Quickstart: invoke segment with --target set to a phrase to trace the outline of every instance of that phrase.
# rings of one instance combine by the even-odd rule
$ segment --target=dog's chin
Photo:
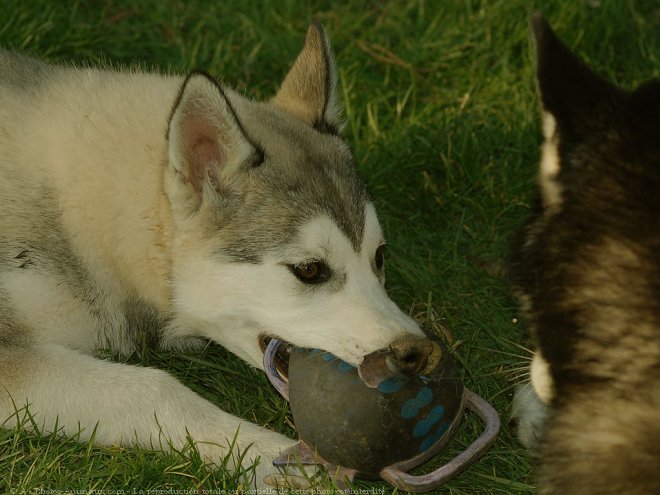
[[[279,346],[273,360],[277,370],[282,377],[288,378],[288,367],[290,355],[293,348],[292,344],[283,341],[283,344]],[[262,354],[264,354],[268,345],[272,338],[266,335],[259,335],[258,341]]]

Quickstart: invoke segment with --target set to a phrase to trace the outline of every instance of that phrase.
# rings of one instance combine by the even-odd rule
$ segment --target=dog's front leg
[[[87,441],[95,430],[95,443],[103,445],[125,445],[138,444],[146,448],[163,449],[171,445],[176,448],[183,447],[189,438],[195,442],[203,458],[210,463],[219,464],[228,453],[230,444],[236,439],[233,454],[234,463],[246,451],[242,467],[247,468],[258,458],[260,462],[253,483],[262,487],[264,476],[277,473],[271,461],[294,442],[284,436],[226,413],[193,392],[164,371],[104,361],[58,345],[41,345],[27,348],[20,347],[0,348],[0,425],[5,418],[11,418],[4,426],[13,426],[16,422],[15,407],[20,409],[27,403],[36,423],[46,431],[52,431],[56,424],[64,434],[76,434],[82,429],[80,440]],[[229,464],[234,470],[240,466]]]

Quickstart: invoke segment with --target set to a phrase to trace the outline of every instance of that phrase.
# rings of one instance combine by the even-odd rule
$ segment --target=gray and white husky
[[[94,433],[97,444],[182,445],[189,435],[209,463],[220,462],[237,433],[236,449],[246,453],[246,465],[260,458],[255,484],[276,473],[271,461],[294,441],[224,412],[160,370],[110,362],[94,357],[99,346],[127,354],[145,344],[160,349],[189,347],[209,340],[220,344],[255,367],[262,367],[262,343],[273,336],[298,346],[322,348],[357,366],[371,352],[389,347],[403,370],[418,367],[425,360],[421,329],[388,298],[384,289],[383,236],[373,204],[358,177],[347,143],[341,136],[342,118],[338,109],[334,62],[326,35],[320,26],[311,26],[303,48],[276,95],[267,102],[253,102],[198,71],[182,77],[139,72],[68,68],[49,65],[10,52],[0,51],[0,415],[8,427],[19,419],[13,412],[27,404],[38,425],[47,431],[55,427],[86,440]]]
[[[538,349],[531,365],[531,385],[519,391],[514,402],[514,414],[521,416],[521,438],[526,443],[537,443],[539,493],[543,495],[575,494],[585,495],[660,494],[660,81],[649,81],[633,91],[624,91],[595,74],[563,45],[540,14],[532,19],[538,54],[537,74],[544,115],[543,130],[545,135],[539,172],[539,197],[537,210],[522,231],[512,263],[512,275]]]

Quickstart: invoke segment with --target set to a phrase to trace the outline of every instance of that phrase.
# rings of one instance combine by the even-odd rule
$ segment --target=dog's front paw
[[[255,472],[257,477],[256,488],[265,489],[269,488],[273,490],[292,488],[297,489],[312,489],[320,479],[320,468],[313,466],[306,466],[302,469],[290,466],[286,468],[275,468],[275,472],[269,468],[265,468],[260,472],[259,466]]]
[[[517,435],[520,442],[529,450],[533,450],[537,445],[548,414],[548,408],[539,398],[531,383],[525,383],[517,386],[513,397],[510,421],[517,425]]]
[[[254,484],[257,489],[264,490],[270,489],[271,491],[281,489],[311,489],[320,479],[322,472],[322,468],[312,465],[291,464],[285,467],[274,467],[273,462],[280,454],[273,456],[261,455],[259,464],[255,467],[255,475]]]

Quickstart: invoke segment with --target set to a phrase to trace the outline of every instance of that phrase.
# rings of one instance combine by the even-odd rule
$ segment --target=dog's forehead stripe
[[[335,207],[327,211],[336,223],[340,230],[344,233],[351,243],[356,252],[359,251],[363,241],[365,226],[365,211],[364,206],[365,202],[363,198],[355,198],[355,204],[335,205]]]
[[[350,241],[356,252],[360,250],[364,234],[365,222],[365,206],[368,201],[367,194],[363,183],[358,176],[351,162],[347,163],[342,161],[334,162],[331,166],[321,163],[315,163],[310,172],[315,174],[313,188],[308,183],[302,186],[308,204],[316,203],[317,208],[334,220],[338,227]]]
[[[317,174],[303,178],[299,177],[293,182],[288,182],[289,175],[275,175],[261,183],[259,192],[253,203],[247,205],[237,202],[234,215],[219,218],[224,240],[217,248],[218,254],[229,257],[236,262],[261,263],[264,253],[291,243],[297,236],[301,227],[307,222],[321,215],[327,217],[346,238],[355,252],[359,252],[363,243],[365,228],[365,205],[370,203],[362,183],[357,180],[347,180],[345,176],[334,177],[329,173],[316,170]]]
[[[354,242],[347,236],[334,217],[324,212],[312,217],[300,226],[297,239],[296,247],[300,249],[298,256],[303,256],[307,253],[325,258],[332,263],[344,263],[349,259],[371,259],[375,250],[382,241],[382,233],[378,222],[373,204],[367,200],[363,208],[365,222],[359,249],[356,249]]]

